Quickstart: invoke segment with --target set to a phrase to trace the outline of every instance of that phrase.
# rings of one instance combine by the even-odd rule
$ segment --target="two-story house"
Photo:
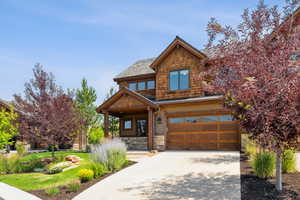
[[[197,150],[239,150],[241,142],[238,122],[234,121],[228,110],[223,108],[223,96],[207,96],[203,90],[199,76],[202,71],[206,69],[204,60],[208,55],[198,50],[177,36],[172,43],[156,58],[141,60],[130,66],[113,79],[119,86],[119,91],[97,108],[98,112],[104,114],[105,122],[105,132],[108,136],[108,123],[109,115],[119,117],[120,121],[120,138],[125,141],[130,149],[142,150],[151,149],[163,150],[167,149],[178,150],[186,149]]]

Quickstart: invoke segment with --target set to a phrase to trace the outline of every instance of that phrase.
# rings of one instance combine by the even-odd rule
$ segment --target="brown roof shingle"
[[[150,74],[151,74],[156,72],[151,68],[149,67],[151,64],[155,59],[156,58],[151,58],[147,59],[143,59],[136,62],[123,71],[114,78],[116,79],[135,76],[139,75]]]

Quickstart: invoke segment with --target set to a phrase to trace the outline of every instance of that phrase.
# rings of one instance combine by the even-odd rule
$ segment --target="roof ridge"
[[[135,76],[148,74],[155,73],[154,70],[149,67],[156,58],[157,57],[153,57],[151,58],[141,59],[136,61],[120,73],[118,75],[114,77],[114,79],[118,79],[122,78]]]

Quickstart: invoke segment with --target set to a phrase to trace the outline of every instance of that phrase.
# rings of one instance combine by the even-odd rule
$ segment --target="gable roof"
[[[276,37],[276,34],[281,31],[284,26],[288,23],[289,23],[293,16],[294,20],[293,18],[294,21],[295,19],[296,18],[300,16],[300,7],[297,8],[297,9],[288,16],[283,21],[277,28],[278,29],[274,29],[270,34],[268,37],[269,40],[275,39],[273,38]]]
[[[104,110],[108,108],[118,100],[125,94],[126,94],[149,106],[152,108],[158,108],[158,105],[152,101],[148,99],[142,95],[125,87],[122,87],[120,90],[107,100],[96,109],[96,110],[98,113],[102,113]]]
[[[152,65],[150,64],[156,59],[154,58],[148,58],[150,59],[145,59],[139,60],[130,66],[115,77],[114,80],[135,76],[142,75],[150,74],[154,74],[156,72],[148,66]]]
[[[162,60],[168,56],[172,51],[175,48],[179,45],[191,53],[195,56],[201,58],[206,58],[207,56],[202,52],[191,45],[178,36],[176,36],[176,37],[162,53],[151,63],[150,67],[153,69],[155,69],[156,66],[160,64]]]

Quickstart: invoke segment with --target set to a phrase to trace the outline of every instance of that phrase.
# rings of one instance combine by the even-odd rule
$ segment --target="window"
[[[230,115],[222,115],[224,116],[220,116],[220,121],[233,121],[233,117]]]
[[[124,123],[124,129],[132,129],[132,120],[125,120]]]
[[[216,116],[204,116],[200,118],[200,122],[213,122],[218,121],[218,117]]]
[[[139,82],[133,82],[129,83],[128,88],[135,91],[135,90],[139,90],[154,89],[155,87],[155,82],[154,80],[150,80],[146,82],[145,81]]]
[[[291,55],[290,59],[292,60],[296,60],[300,59],[300,53],[295,53]]]
[[[179,90],[188,89],[189,87],[189,71],[187,70],[179,70],[177,71],[171,71],[169,74],[169,89],[173,91],[175,90]]]
[[[137,85],[134,81],[133,83],[129,83],[129,89],[134,90],[138,89],[137,88],[136,89]]]
[[[170,118],[169,122],[170,120],[170,123],[184,123],[185,122],[185,118]]]
[[[146,88],[146,83],[144,82],[138,82],[138,90],[145,90]]]
[[[147,82],[147,89],[154,89],[155,87],[155,81],[154,80],[150,80],[148,81]]]

